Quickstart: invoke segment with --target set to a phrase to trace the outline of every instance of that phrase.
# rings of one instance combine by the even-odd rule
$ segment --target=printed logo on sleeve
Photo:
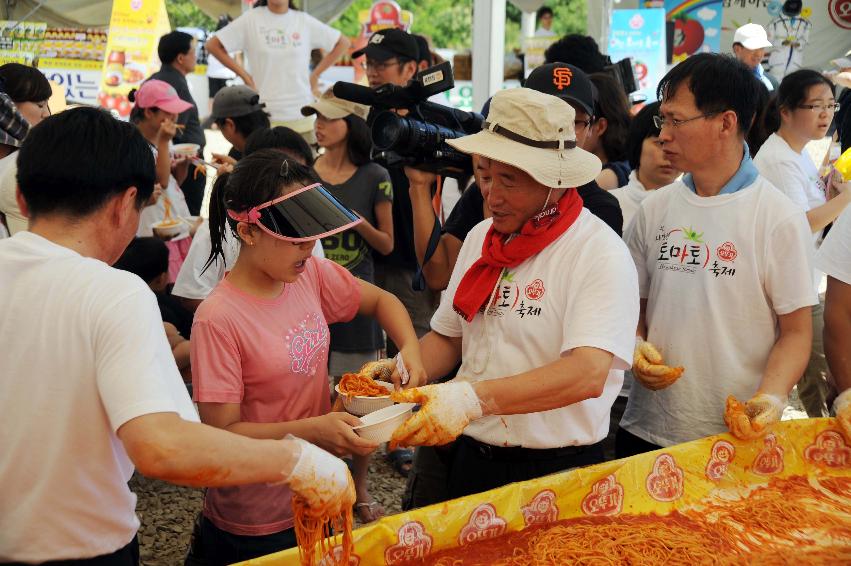
[[[291,370],[295,373],[314,375],[323,351],[327,350],[329,342],[329,331],[324,319],[319,314],[313,313],[305,318],[296,328],[292,328],[287,334],[286,339],[291,359]]]
[[[385,561],[388,566],[402,563],[416,559],[422,559],[430,553],[433,541],[433,538],[426,532],[423,524],[417,521],[412,521],[406,523],[400,527],[397,533],[397,544],[390,546],[385,549]]]
[[[584,513],[588,515],[605,516],[616,515],[621,512],[624,498],[624,489],[622,485],[616,481],[616,477],[612,474],[596,482],[592,487],[590,492],[586,495],[581,504],[581,508]]]
[[[559,509],[556,503],[556,494],[551,490],[543,490],[537,494],[527,505],[521,507],[521,512],[523,516],[526,527],[533,525],[545,524],[555,522],[558,518]]]
[[[735,447],[729,442],[725,440],[718,440],[713,444],[710,456],[705,469],[705,474],[708,479],[715,481],[720,480],[727,472],[729,466],[735,458]]]
[[[768,433],[763,440],[764,446],[755,459],[752,465],[753,472],[760,475],[773,475],[781,473],[784,468],[784,450],[777,442],[777,437],[772,433]]]
[[[677,500],[682,496],[684,488],[684,474],[682,469],[678,467],[673,457],[669,454],[663,453],[656,458],[651,472],[646,479],[646,489],[649,495],[656,500],[662,502],[671,502]]]
[[[841,468],[851,466],[851,449],[846,445],[845,440],[841,433],[831,430],[826,430],[817,435],[815,443],[807,447],[804,452],[804,456],[807,461],[822,466],[834,468]]]
[[[467,523],[461,530],[459,534],[459,545],[464,545],[501,536],[505,531],[507,526],[507,522],[496,514],[496,510],[492,504],[486,503],[478,506],[471,514]]]

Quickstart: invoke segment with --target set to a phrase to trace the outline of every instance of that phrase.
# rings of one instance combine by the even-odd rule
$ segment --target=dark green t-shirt
[[[324,184],[328,191],[347,207],[363,216],[371,225],[376,226],[375,205],[383,201],[392,202],[394,196],[388,171],[376,163],[369,163],[358,168],[348,180],[339,185]],[[349,270],[353,275],[370,283],[374,282],[374,273],[373,250],[365,240],[353,229],[321,239],[325,257]],[[331,338],[331,350],[345,352],[372,350],[384,347],[381,329],[375,320],[369,317],[356,316],[351,322],[330,324]]]

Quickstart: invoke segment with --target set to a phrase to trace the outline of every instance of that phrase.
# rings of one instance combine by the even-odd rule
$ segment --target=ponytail
[[[209,208],[209,218],[208,222],[209,226],[211,243],[211,252],[209,257],[202,270],[202,274],[217,260],[225,261],[224,254],[224,245],[226,230],[229,229],[228,223],[229,219],[224,201],[225,193],[225,188],[231,173],[222,173],[217,176],[212,188],[211,192]]]
[[[763,121],[765,132],[774,133],[778,131],[782,123],[779,103],[777,94],[773,94],[770,98],[764,112]]]

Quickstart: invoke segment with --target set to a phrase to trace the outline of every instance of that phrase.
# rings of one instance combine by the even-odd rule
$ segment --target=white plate
[[[352,428],[358,435],[367,440],[377,443],[381,443],[389,441],[394,431],[410,416],[415,403],[400,403],[370,413],[359,418],[363,424]]]

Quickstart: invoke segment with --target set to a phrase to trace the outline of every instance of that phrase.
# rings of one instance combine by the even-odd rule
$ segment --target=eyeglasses
[[[667,125],[669,125],[675,128],[692,121],[702,118],[706,118],[714,116],[718,114],[718,112],[713,112],[704,114],[683,120],[679,120],[671,118],[665,118],[659,115],[653,116],[653,121],[656,128],[660,130]]]
[[[367,71],[372,70],[378,72],[382,72],[392,66],[401,64],[400,60],[395,60],[391,61],[387,61],[381,62],[371,61],[361,62],[361,68]]]
[[[585,120],[574,120],[574,130],[578,130],[589,127],[591,123],[591,119],[587,119]]]
[[[819,114],[823,112],[831,113],[838,111],[840,107],[840,103],[834,103],[825,105],[819,104],[802,104],[797,107],[803,109],[809,110],[814,113]]]

